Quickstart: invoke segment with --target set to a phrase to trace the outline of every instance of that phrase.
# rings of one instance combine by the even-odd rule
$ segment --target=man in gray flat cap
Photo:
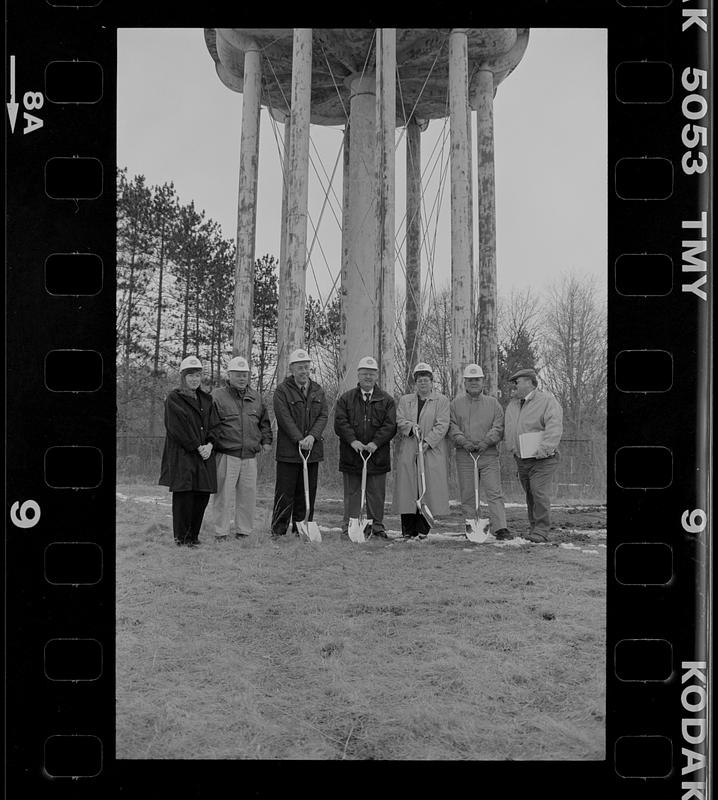
[[[526,538],[533,542],[548,542],[550,527],[550,500],[552,480],[559,461],[558,446],[563,432],[562,411],[560,404],[550,392],[538,389],[538,376],[534,369],[519,369],[509,378],[509,382],[516,387],[516,392],[505,410],[505,440],[508,450],[516,460],[518,476],[526,495],[527,507],[530,530]]]

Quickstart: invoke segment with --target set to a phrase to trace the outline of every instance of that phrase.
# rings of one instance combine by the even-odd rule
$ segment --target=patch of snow
[[[505,547],[517,547],[530,544],[535,544],[526,539],[519,537],[509,540],[499,541],[493,540],[492,544],[496,547],[502,548]],[[544,543],[538,543],[541,544],[546,544]]]

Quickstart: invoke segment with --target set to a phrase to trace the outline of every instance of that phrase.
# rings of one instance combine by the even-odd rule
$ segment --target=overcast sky
[[[525,55],[513,73],[499,86],[494,106],[495,126],[498,294],[530,286],[540,290],[568,269],[594,276],[603,292],[606,288],[606,155],[607,141],[606,32],[602,29],[532,29]],[[122,29],[118,31],[118,95],[117,164],[128,168],[130,176],[143,173],[150,184],[173,181],[182,202],[192,201],[221,225],[227,239],[236,236],[237,191],[242,97],[220,83],[200,29]],[[284,131],[262,110],[261,125],[256,254],[279,255],[279,210],[281,206],[281,166],[279,145]],[[340,160],[312,253],[306,292],[325,298],[339,270],[340,242],[338,222],[342,167]],[[432,216],[425,243],[434,254],[422,254],[424,274],[439,286],[448,282],[450,273],[449,190],[444,187],[438,225]],[[317,170],[330,176],[340,151],[342,129],[311,126],[311,151]],[[403,287],[404,140],[398,128],[396,207],[398,253],[397,288]],[[421,142],[424,166],[448,151],[437,144],[448,128],[442,120],[432,121]],[[328,181],[321,182],[310,168],[310,218],[317,225]],[[424,202],[427,215],[439,197],[439,181],[426,181]],[[308,242],[315,236],[310,223]]]

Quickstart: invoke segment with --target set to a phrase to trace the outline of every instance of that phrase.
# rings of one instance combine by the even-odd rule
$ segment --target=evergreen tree
[[[190,312],[193,300],[196,300],[198,261],[203,254],[203,238],[204,212],[198,214],[193,201],[180,207],[177,224],[171,243],[171,256],[176,266],[175,273],[181,293],[182,317],[182,345],[180,359],[189,355],[190,339]]]
[[[277,355],[278,287],[278,263],[274,256],[266,254],[261,258],[255,260],[254,278],[252,367],[256,375],[256,388],[262,394],[267,393],[276,377]]]
[[[128,180],[126,168],[117,172],[117,318],[118,352],[123,354],[122,369],[123,392],[121,402],[127,404],[132,400],[130,374],[131,364],[135,356],[140,356],[145,363],[149,354],[145,343],[139,334],[142,326],[139,315],[142,308],[142,294],[149,282],[154,249],[152,203],[152,194],[146,183],[144,176],[140,175]]]

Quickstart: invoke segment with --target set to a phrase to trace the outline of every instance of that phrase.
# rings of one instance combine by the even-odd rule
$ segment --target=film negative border
[[[84,19],[82,10],[35,4],[8,8],[7,65],[10,101],[7,108],[6,192],[7,386],[6,517],[7,755],[7,783],[17,791],[42,796],[96,796],[114,749],[114,725],[110,708],[114,679],[114,597],[113,516],[115,484],[115,265],[115,31]]]
[[[705,699],[708,671],[706,642],[709,556],[708,505],[709,463],[705,437],[709,430],[711,321],[708,222],[710,216],[708,132],[711,122],[708,87],[708,8],[704,3],[684,2],[634,8],[622,15],[626,35],[609,37],[609,69],[614,75],[614,94],[609,100],[609,163],[614,183],[610,193],[609,260],[614,266],[615,285],[609,288],[609,435],[608,525],[609,563],[608,590],[608,644],[612,657],[607,686],[607,739],[616,772],[635,797],[705,797],[708,774],[706,768]]]
[[[212,5],[190,14],[158,4],[142,12],[103,8],[102,2],[63,4],[49,2],[9,8],[7,33],[11,102],[7,157],[7,415],[8,419],[6,577],[8,783],[36,797],[90,797],[144,785],[154,777],[168,787],[195,789],[232,774],[232,764],[198,765],[114,762],[114,624],[115,206],[114,201],[116,28],[125,25],[203,25]],[[709,466],[712,319],[710,153],[712,115],[708,55],[712,4],[689,0],[587,3],[579,16],[572,4],[517,3],[511,14],[531,27],[590,25],[608,28],[609,114],[608,186],[609,190],[609,372],[607,755],[606,763],[512,765],[512,781],[543,781],[559,797],[587,781],[599,781],[617,797],[701,797],[707,750],[704,715],[709,684],[707,606],[711,595]],[[506,764],[481,764],[471,774],[506,779]],[[272,787],[272,780],[252,779],[248,787]],[[83,663],[75,673],[70,663],[75,653]],[[492,11],[480,22],[492,25]]]

